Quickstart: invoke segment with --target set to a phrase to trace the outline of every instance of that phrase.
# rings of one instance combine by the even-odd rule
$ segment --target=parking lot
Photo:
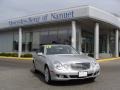
[[[100,63],[101,67],[101,75],[97,78],[95,82],[86,81],[82,80],[76,80],[61,82],[55,82],[51,85],[44,83],[43,75],[39,73],[33,73],[32,70],[32,61],[28,60],[15,60],[9,59],[11,60],[5,59],[0,59],[0,90],[49,90],[47,89],[52,90],[120,90],[120,60],[116,60],[107,62],[102,62]]]

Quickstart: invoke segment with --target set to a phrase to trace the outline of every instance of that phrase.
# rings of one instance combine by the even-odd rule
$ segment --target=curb
[[[0,56],[0,58],[8,59],[12,59],[21,60],[32,60],[32,58],[24,58],[12,57],[8,57]]]
[[[108,58],[104,59],[100,59],[96,62],[104,62],[116,60],[120,59],[120,57],[116,58]]]
[[[23,60],[32,60],[32,58],[24,58],[12,57],[8,57],[0,56],[0,58],[9,59],[10,59]],[[98,62],[104,62],[111,61],[115,60],[120,59],[120,57],[116,58],[112,58],[100,59],[96,61]]]

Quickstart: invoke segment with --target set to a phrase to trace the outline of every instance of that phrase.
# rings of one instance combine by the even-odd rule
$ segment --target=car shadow
[[[81,85],[93,83],[93,81],[87,80],[70,80],[68,81],[60,81],[52,82],[51,86],[52,85],[57,86],[70,86]]]
[[[86,80],[76,80],[62,81],[54,81],[50,84],[48,85],[57,86],[70,86],[81,85],[93,83],[96,81],[92,81],[88,79],[84,79]],[[31,71],[35,76],[36,77],[41,81],[45,83],[44,76],[41,72],[37,71],[39,72],[34,72],[31,68]]]

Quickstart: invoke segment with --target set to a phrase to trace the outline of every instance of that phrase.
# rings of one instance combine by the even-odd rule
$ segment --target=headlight
[[[67,70],[69,69],[69,65],[67,64],[65,64],[63,65],[64,69],[68,69]]]
[[[67,70],[69,67],[70,66],[66,64],[62,64],[59,62],[54,62],[54,65],[55,69],[60,70]]]
[[[55,62],[54,65],[55,69],[62,70],[63,68],[61,63],[59,62]]]
[[[97,62],[92,62],[92,66],[95,67],[99,67],[99,63]]]

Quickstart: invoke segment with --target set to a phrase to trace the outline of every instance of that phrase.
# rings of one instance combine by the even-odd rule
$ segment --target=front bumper
[[[81,71],[75,71],[75,70],[67,70],[67,71],[56,71],[54,70],[54,71],[50,71],[50,74],[51,74],[51,80],[55,80],[55,81],[73,80],[73,79],[87,79],[87,78],[94,78],[100,75],[100,68],[97,68],[97,69],[88,69],[88,70],[84,70],[85,72],[87,72],[87,76],[84,76],[84,77],[79,77],[78,73]],[[83,70],[82,71],[83,71]]]

